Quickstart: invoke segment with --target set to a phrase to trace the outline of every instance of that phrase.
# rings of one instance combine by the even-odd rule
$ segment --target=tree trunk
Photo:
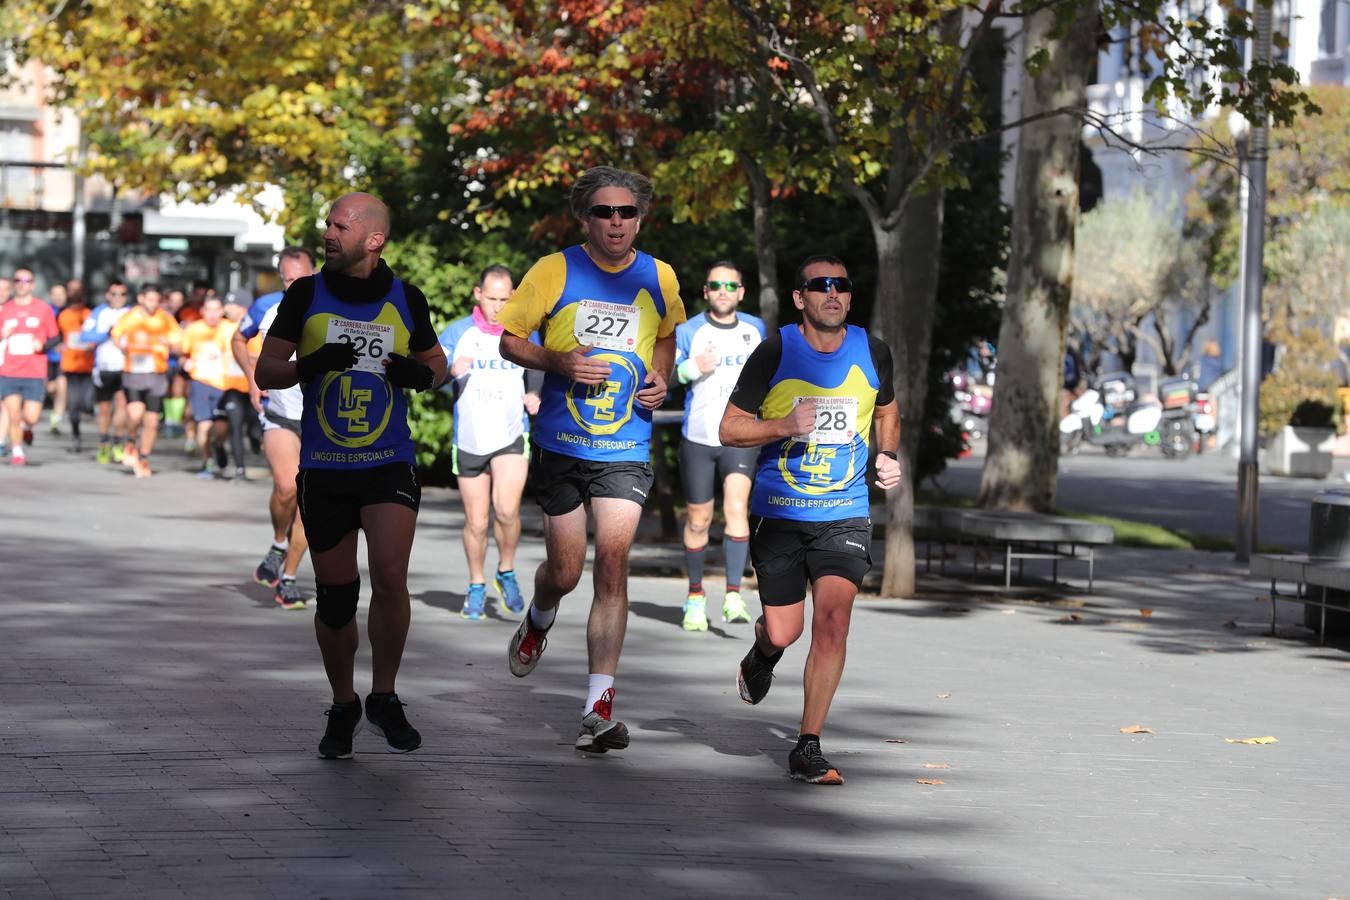
[[[753,225],[759,285],[759,313],[769,333],[777,329],[779,316],[778,261],[775,237],[772,220],[772,195],[769,180],[757,162],[745,155],[742,159],[750,184],[753,216]]]
[[[998,341],[998,370],[980,498],[980,506],[1013,509],[1048,509],[1054,504],[1058,457],[1057,421],[1072,279],[1074,231],[1078,215],[1077,171],[1082,123],[1076,115],[1060,115],[1029,123],[1020,130],[1007,294]],[[1026,19],[1025,45],[1049,48],[1049,59],[1039,72],[1022,75],[1022,117],[1064,107],[1085,108],[1088,71],[1096,53],[1097,5],[1085,3],[1062,37],[1053,37],[1056,9],[1048,8]]]
[[[877,293],[873,316],[873,330],[893,351],[896,399],[902,419],[900,456],[905,475],[899,487],[886,493],[885,555],[881,591],[882,597],[913,597],[916,585],[913,512],[917,485],[913,482],[924,407],[929,386],[927,375],[935,310],[942,227],[944,192],[938,188],[911,198],[898,228],[887,230],[872,223],[877,252]]]

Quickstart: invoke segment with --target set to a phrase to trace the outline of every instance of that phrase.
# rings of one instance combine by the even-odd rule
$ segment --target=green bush
[[[1334,423],[1336,392],[1340,385],[1334,366],[1337,360],[1336,349],[1317,322],[1305,322],[1299,327],[1291,327],[1288,315],[1282,315],[1271,328],[1270,337],[1284,348],[1275,369],[1261,384],[1259,408],[1259,428],[1262,435],[1270,436],[1289,424],[1310,427],[1331,427]]]

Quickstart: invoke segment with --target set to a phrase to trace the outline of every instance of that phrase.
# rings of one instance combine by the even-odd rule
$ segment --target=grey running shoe
[[[255,570],[254,577],[256,582],[262,585],[270,587],[276,587],[280,579],[286,554],[286,550],[271,545],[264,558]]]
[[[606,690],[590,711],[583,717],[581,728],[575,744],[576,749],[593,753],[603,753],[609,750],[621,750],[627,748],[630,742],[629,732],[624,723],[610,719],[615,691],[611,688]]]
[[[409,724],[403,710],[406,705],[399,700],[396,694],[390,694],[378,697],[371,693],[366,699],[365,704],[366,717],[371,731],[383,737],[386,742],[388,752],[405,753],[418,749],[421,745],[421,737],[419,732]]]
[[[789,774],[793,779],[814,784],[831,785],[842,785],[845,781],[839,772],[823,755],[818,740],[808,740],[800,748],[794,748],[789,755]]]
[[[352,755],[352,743],[354,734],[360,730],[362,711],[361,702],[357,700],[349,704],[334,703],[325,713],[328,718],[325,734],[319,745],[319,753],[321,757],[329,759],[349,759]]]
[[[532,623],[528,610],[508,645],[508,663],[511,673],[517,677],[524,677],[531,672],[544,652],[547,642],[547,629],[537,629]]]
[[[276,603],[284,609],[291,610],[302,610],[307,608],[307,603],[301,592],[295,579],[283,577],[279,580],[274,597]]]
[[[739,694],[743,701],[751,705],[758,704],[769,692],[773,675],[773,668],[782,657],[783,651],[779,651],[775,656],[767,660],[762,659],[755,644],[752,647],[739,664],[737,674],[737,685]]]

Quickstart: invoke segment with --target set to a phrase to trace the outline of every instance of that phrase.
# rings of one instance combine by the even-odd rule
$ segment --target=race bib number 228
[[[858,399],[854,397],[816,397],[816,416],[814,428],[807,439],[809,443],[830,445],[851,443],[857,432]],[[799,403],[808,398],[798,396],[795,403]]]
[[[358,354],[354,369],[379,374],[384,374],[383,360],[393,350],[394,326],[375,322],[365,322],[336,318],[329,320],[326,335],[326,343],[344,343],[352,345]]]

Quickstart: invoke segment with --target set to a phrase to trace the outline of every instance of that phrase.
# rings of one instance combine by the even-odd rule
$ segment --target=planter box
[[[1273,436],[1267,447],[1266,461],[1269,472],[1274,475],[1323,479],[1330,474],[1333,464],[1332,450],[1335,442],[1335,432],[1333,428],[1321,428],[1286,426]]]

